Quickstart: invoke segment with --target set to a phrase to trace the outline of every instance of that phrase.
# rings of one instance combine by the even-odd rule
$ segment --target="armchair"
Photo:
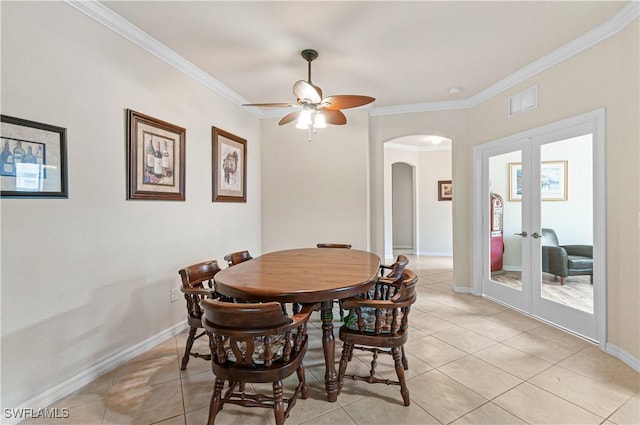
[[[568,276],[585,275],[590,275],[590,284],[593,284],[593,245],[560,245],[556,234],[554,230],[549,228],[542,228],[542,271],[559,277],[563,286]]]

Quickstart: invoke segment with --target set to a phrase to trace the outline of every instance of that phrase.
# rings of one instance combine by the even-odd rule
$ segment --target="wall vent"
[[[510,117],[535,108],[537,107],[538,93],[538,86],[536,85],[525,90],[510,97],[509,98],[508,105],[509,115]]]

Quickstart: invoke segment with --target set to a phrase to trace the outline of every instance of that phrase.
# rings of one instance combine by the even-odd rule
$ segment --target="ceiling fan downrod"
[[[301,52],[301,56],[308,62],[308,83],[311,84],[311,62],[317,58],[319,53],[315,50],[311,49],[306,49]]]

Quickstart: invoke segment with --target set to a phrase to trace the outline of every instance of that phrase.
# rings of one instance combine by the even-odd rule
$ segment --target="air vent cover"
[[[517,114],[533,109],[537,108],[538,89],[537,85],[536,85],[514,95],[509,98],[509,116],[517,115]]]

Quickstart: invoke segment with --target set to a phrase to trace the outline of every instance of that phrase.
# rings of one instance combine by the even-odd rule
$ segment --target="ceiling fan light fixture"
[[[262,107],[301,107],[303,110],[287,114],[279,121],[279,125],[284,125],[296,120],[295,127],[299,129],[305,129],[309,131],[309,140],[311,140],[311,134],[315,134],[317,129],[326,128],[328,124],[335,125],[345,125],[347,121],[346,117],[341,110],[359,107],[369,104],[375,101],[374,97],[359,95],[333,95],[325,98],[320,87],[315,85],[311,81],[311,62],[319,56],[316,50],[306,49],[301,52],[301,56],[307,62],[308,74],[307,80],[297,80],[293,86],[293,92],[296,97],[296,103],[259,103],[243,104],[243,106]]]
[[[305,108],[300,112],[300,114],[296,123],[296,128],[301,129],[308,129],[309,127],[312,123],[311,116],[311,112],[309,109]]]
[[[324,113],[320,112],[322,111],[317,111],[314,120],[314,125],[313,123],[314,128],[318,129],[321,128],[325,128],[328,126],[327,125]]]

